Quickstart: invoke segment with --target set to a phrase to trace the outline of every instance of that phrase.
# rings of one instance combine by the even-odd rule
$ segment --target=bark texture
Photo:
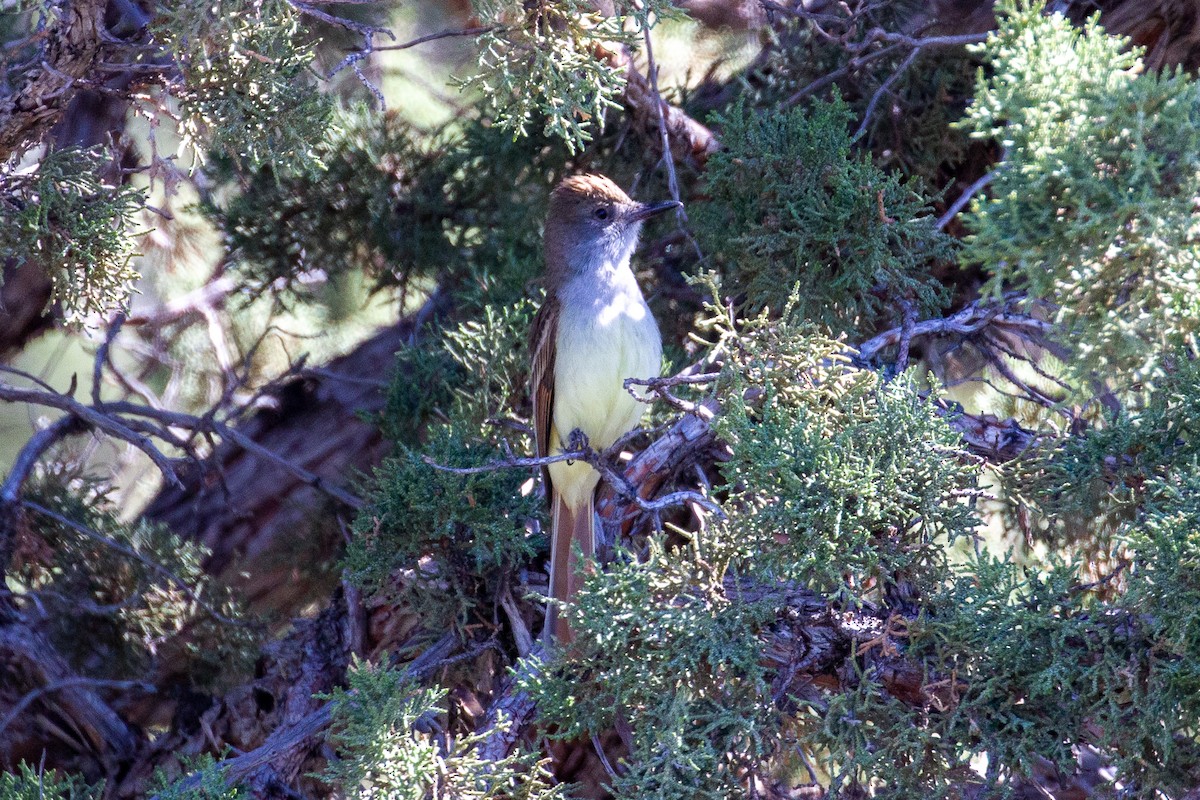
[[[289,615],[307,602],[327,596],[335,576],[332,566],[344,538],[337,520],[349,521],[351,515],[345,507],[277,462],[232,443],[223,444],[207,462],[181,472],[184,488],[165,488],[144,511],[145,518],[164,523],[182,537],[203,543],[211,552],[205,568],[240,589],[245,600],[258,612]],[[367,474],[386,452],[387,444],[370,418],[383,410],[396,352],[410,340],[416,323],[410,320],[383,330],[346,355],[317,370],[309,370],[265,398],[264,407],[238,428],[259,446],[313,474],[328,485],[352,489],[359,475]]]
[[[77,89],[79,81],[93,73],[102,51],[106,0],[79,0],[61,4],[48,23],[42,58],[29,67],[13,92],[0,98],[0,164],[41,138],[60,118]]]

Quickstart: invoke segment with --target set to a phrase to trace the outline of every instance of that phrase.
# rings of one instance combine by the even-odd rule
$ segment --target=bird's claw
[[[575,427],[568,436],[568,449],[576,452],[588,450],[589,445],[588,436],[581,430]]]

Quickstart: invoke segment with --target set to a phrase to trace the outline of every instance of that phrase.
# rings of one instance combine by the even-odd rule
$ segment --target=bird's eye
[[[602,206],[595,209],[593,215],[599,220],[605,220],[609,217],[609,213],[608,209]]]

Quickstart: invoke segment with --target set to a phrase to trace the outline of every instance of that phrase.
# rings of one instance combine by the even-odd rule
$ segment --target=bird
[[[662,347],[660,332],[629,265],[644,220],[683,205],[676,200],[646,204],[632,199],[611,179],[594,173],[568,176],[552,191],[544,228],[545,300],[535,317],[530,333],[531,391],[537,456],[545,457],[568,449],[582,433],[591,449],[604,450],[638,425],[646,406],[624,388],[625,379],[658,377],[661,370]],[[582,580],[582,567],[595,556],[594,496],[601,474],[587,462],[578,460],[553,462],[542,469],[552,516],[549,596],[560,603],[572,603]],[[575,637],[553,601],[547,607],[544,640],[569,645]]]

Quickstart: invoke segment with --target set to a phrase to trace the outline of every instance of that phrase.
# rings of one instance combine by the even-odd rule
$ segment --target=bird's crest
[[[594,200],[603,200],[620,204],[629,204],[633,202],[625,192],[610,179],[602,175],[585,173],[568,177],[561,181],[552,194],[552,203],[575,199]]]

